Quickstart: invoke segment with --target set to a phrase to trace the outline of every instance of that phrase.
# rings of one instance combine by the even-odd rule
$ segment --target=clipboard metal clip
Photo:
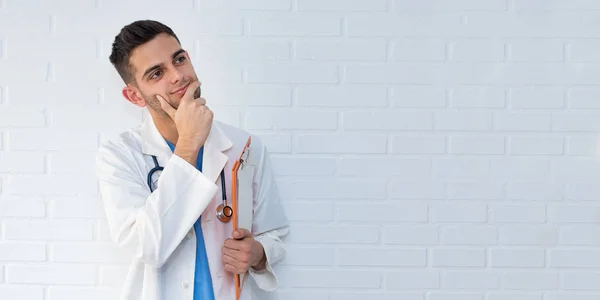
[[[245,165],[246,165],[248,157],[249,157],[250,152],[251,148],[248,146],[247,148],[246,146],[241,156],[240,161],[240,169],[242,169],[243,170]]]

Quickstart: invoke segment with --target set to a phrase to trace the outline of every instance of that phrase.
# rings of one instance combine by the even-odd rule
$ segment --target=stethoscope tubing
[[[231,217],[233,213],[233,209],[227,204],[227,199],[225,179],[224,171],[222,169],[220,175],[221,181],[222,197],[223,203],[217,209],[217,217],[221,222],[227,223]],[[156,156],[153,155],[152,157],[155,166],[150,170],[147,176],[147,183],[151,193],[155,191],[152,186],[152,175],[156,172],[164,170],[164,167],[161,167],[158,162]]]

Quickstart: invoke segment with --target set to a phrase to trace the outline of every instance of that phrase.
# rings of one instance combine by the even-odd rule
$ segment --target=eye
[[[175,61],[178,62],[176,63],[182,62],[186,60],[186,58],[183,54],[182,56],[177,57]]]
[[[153,79],[160,77],[160,74],[163,72],[160,70],[158,70],[154,72],[150,75],[150,77],[148,78]]]

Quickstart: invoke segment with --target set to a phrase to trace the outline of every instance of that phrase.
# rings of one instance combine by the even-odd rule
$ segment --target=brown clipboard
[[[238,229],[238,203],[239,189],[238,172],[248,158],[250,149],[251,137],[248,137],[247,141],[239,158],[235,162],[232,169],[232,203],[233,213],[232,217],[233,221],[233,229],[234,231]],[[244,281],[240,280],[240,274],[234,274],[234,282],[235,286],[236,300],[240,299],[241,290],[244,284],[246,277],[244,277]],[[249,232],[252,228],[248,228]]]

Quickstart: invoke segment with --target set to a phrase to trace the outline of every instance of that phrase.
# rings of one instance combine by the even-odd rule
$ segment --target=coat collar
[[[229,138],[225,135],[216,122],[213,122],[211,129],[204,146],[202,173],[213,182],[216,182],[217,178],[227,162],[228,158],[223,152],[231,148],[233,144]],[[165,140],[156,127],[151,116],[148,113],[141,126],[141,137],[142,153],[149,155],[155,155],[158,159],[163,158],[166,162],[173,154]]]

